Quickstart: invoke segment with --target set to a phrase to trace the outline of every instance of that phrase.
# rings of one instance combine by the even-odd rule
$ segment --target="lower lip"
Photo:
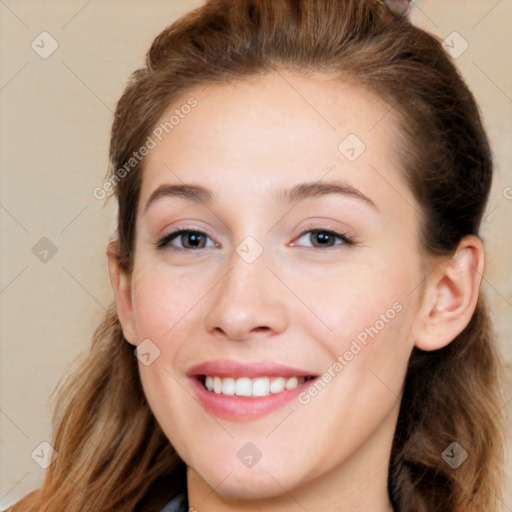
[[[246,397],[234,395],[223,395],[208,391],[200,381],[196,378],[190,378],[191,385],[199,401],[207,411],[216,416],[233,421],[245,422],[254,420],[266,415],[282,407],[297,398],[297,396],[315,382],[315,379],[310,380],[294,389],[281,391],[282,392],[261,397]]]

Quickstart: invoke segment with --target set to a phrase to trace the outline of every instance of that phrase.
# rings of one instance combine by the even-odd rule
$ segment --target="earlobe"
[[[436,350],[447,345],[461,333],[470,321],[477,304],[484,265],[484,254],[482,242],[477,236],[469,235],[461,240],[453,256],[438,263],[427,279],[426,288],[420,313],[420,322],[415,344],[419,348],[427,351]]]
[[[121,269],[119,258],[118,242],[114,241],[109,243],[107,251],[109,272],[111,284],[114,291],[116,303],[117,314],[123,330],[123,335],[128,342],[136,346],[136,332],[134,324],[134,318],[131,293],[131,281],[130,276]]]

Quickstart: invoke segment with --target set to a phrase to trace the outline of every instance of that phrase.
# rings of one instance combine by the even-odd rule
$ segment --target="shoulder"
[[[5,512],[24,512],[28,508],[32,506],[36,501],[40,491],[36,489],[24,497],[19,501],[6,510]]]
[[[188,508],[188,502],[186,493],[182,493],[177,496],[168,503],[165,507],[160,510],[160,512],[187,512]]]
[[[35,504],[39,496],[40,491],[36,489],[6,510],[3,512],[24,512]],[[161,512],[186,512],[188,507],[186,494],[181,494],[177,496],[162,509]]]

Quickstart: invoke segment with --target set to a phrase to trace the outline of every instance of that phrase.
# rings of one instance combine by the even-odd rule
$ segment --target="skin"
[[[116,243],[109,245],[109,268],[119,316],[127,342],[136,345],[149,338],[161,352],[151,365],[138,364],[145,393],[159,424],[187,466],[189,505],[200,511],[392,511],[387,492],[388,463],[408,358],[414,346],[431,351],[447,345],[467,325],[474,310],[483,269],[483,249],[478,237],[466,236],[453,257],[428,257],[419,245],[419,207],[401,175],[399,158],[393,150],[398,130],[394,119],[379,99],[353,85],[282,71],[254,79],[193,89],[174,108],[193,96],[199,104],[147,155],[137,216],[134,268],[130,276],[119,269]],[[209,414],[193,397],[186,373],[193,365],[220,357],[244,362],[267,361],[290,365],[320,376],[349,349],[353,340],[397,303],[402,308],[306,406],[295,401],[261,418],[247,422],[229,421]],[[338,194],[307,198],[295,205],[274,199],[273,189],[313,181],[329,182],[342,180],[368,197],[375,207],[356,197]],[[142,211],[150,194],[162,184],[203,184],[218,196],[217,203],[208,206],[183,198],[161,198]],[[178,236],[167,248],[157,249],[155,243],[166,233],[186,228],[204,232],[204,249],[179,249],[191,239]],[[366,150],[352,163],[337,148],[350,132],[365,142]],[[254,238],[264,251],[253,263],[247,263],[235,250],[248,235]],[[247,469],[236,454],[249,441],[263,454],[258,463]],[[324,243],[312,233],[301,235],[309,227],[349,234],[354,240],[353,246],[334,236]]]

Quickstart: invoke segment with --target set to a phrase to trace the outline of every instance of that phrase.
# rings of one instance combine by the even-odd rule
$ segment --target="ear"
[[[418,348],[427,351],[435,350],[446,346],[460,334],[469,323],[476,307],[484,266],[484,252],[481,240],[477,236],[469,235],[461,240],[452,258],[441,260],[428,277],[420,310],[420,326],[417,333],[415,344]]]
[[[135,346],[137,345],[136,333],[131,293],[131,279],[130,275],[123,271],[120,266],[119,249],[118,242],[114,241],[109,243],[107,250],[109,272],[111,284],[115,294],[117,314],[123,330],[123,335],[128,342]]]

